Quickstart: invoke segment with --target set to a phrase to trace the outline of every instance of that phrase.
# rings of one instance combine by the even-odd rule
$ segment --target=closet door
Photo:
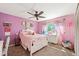
[[[79,3],[77,6],[75,19],[75,48],[74,46],[75,50],[75,55],[79,56]]]

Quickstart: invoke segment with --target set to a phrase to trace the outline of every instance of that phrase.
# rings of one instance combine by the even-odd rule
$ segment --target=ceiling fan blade
[[[47,17],[41,16],[37,16],[40,18],[45,18]]]
[[[30,14],[34,16],[35,15],[29,12],[26,13]]]
[[[37,16],[36,19],[37,20],[39,20]]]
[[[31,18],[36,18],[36,20],[39,20],[38,17],[28,17]]]
[[[44,13],[42,10],[38,15],[40,15]]]
[[[28,17],[31,18],[36,18],[34,17]]]

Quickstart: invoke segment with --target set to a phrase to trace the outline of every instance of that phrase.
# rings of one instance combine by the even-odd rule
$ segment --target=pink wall
[[[39,33],[42,33],[42,29],[45,24],[52,23],[56,23],[57,21],[60,22],[65,18],[65,22],[63,23],[62,21],[62,25],[63,25],[65,29],[64,28],[65,32],[64,34],[60,34],[59,37],[59,39],[60,43],[59,41],[60,45],[62,40],[67,40],[67,39],[71,41],[72,43],[72,47],[74,44],[74,15],[70,14],[72,15],[68,15],[60,17],[53,19],[48,20],[46,21],[42,21],[38,23],[39,31],[38,29]]]
[[[4,32],[3,23],[7,21],[7,22],[11,22],[12,23],[11,30],[11,42],[9,42],[13,44],[14,43],[15,33],[19,32],[22,28],[21,24],[24,19],[25,18],[22,18],[10,15],[0,12],[0,39],[4,40],[5,39]],[[37,26],[38,25],[35,25],[39,23],[32,21],[26,19],[27,22],[32,22],[33,23],[33,27],[36,32],[37,32],[37,28],[36,30]]]
[[[46,24],[50,23],[54,23],[58,21],[59,22],[63,20],[65,18],[66,19],[64,23],[62,23],[65,28],[65,33],[60,35],[59,37],[59,41],[69,39],[72,43],[73,45],[74,43],[74,20],[73,16],[75,15],[65,15],[67,16],[57,17],[59,18],[52,19],[45,21],[38,22],[32,21],[26,19],[27,22],[31,22],[33,25],[34,32],[35,30],[37,33],[41,33],[42,31],[43,26]],[[0,37],[3,41],[5,39],[4,32],[3,23],[7,21],[12,23],[11,30],[11,42],[9,42],[13,44],[14,43],[15,33],[19,32],[22,28],[21,24],[24,19],[25,18],[22,18],[10,15],[3,13],[0,12]],[[70,26],[70,27],[69,28],[69,26]],[[68,33],[68,34],[67,35],[67,33]],[[61,43],[61,42],[60,41],[60,43]]]

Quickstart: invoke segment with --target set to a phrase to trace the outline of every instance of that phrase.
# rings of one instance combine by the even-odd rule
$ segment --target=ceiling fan
[[[34,14],[30,12],[26,12],[29,14],[33,16],[34,17],[30,17],[30,18],[34,18],[35,16],[36,20],[39,20],[39,18],[46,18],[44,16],[40,16],[45,12],[41,11],[40,12],[35,10],[34,11],[35,13]]]

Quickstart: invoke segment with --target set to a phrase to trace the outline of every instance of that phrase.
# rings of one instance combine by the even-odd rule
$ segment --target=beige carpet
[[[8,54],[8,56],[30,56],[30,55],[29,51],[23,49],[22,46],[11,46],[13,47],[9,47]]]
[[[49,44],[49,45],[45,47],[33,54],[33,56],[73,56],[74,54],[74,52],[73,51],[62,47],[63,46],[53,44]],[[20,46],[11,46],[13,47],[9,47],[8,54],[8,56],[30,56],[30,54],[28,50],[26,51]]]
[[[67,49],[62,47],[63,46],[59,46],[55,45],[57,46],[53,45],[55,46],[49,44],[49,45],[45,47],[33,54],[33,56],[74,56],[74,52],[71,51]]]

